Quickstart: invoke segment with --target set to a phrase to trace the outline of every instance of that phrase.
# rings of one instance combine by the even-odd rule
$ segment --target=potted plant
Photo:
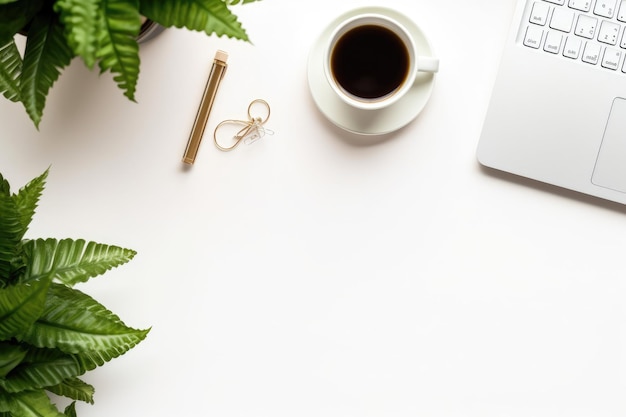
[[[142,27],[142,16],[165,27],[179,27],[248,41],[248,36],[235,15],[229,10],[232,5],[249,3],[256,0],[0,0],[0,92],[10,101],[21,102],[37,128],[41,120],[48,92],[63,70],[75,57],[79,57],[89,69],[98,66],[101,72],[112,72],[114,80],[125,96],[134,102],[140,64],[138,38]],[[19,33],[25,34],[27,38],[23,56],[16,45],[15,36]]]
[[[129,261],[136,254],[133,250],[81,240],[63,239],[23,239],[33,215],[47,176],[47,171],[30,182],[16,194],[11,194],[8,182],[0,175],[0,281],[0,417],[76,417],[76,400],[93,403],[94,388],[78,377],[125,353],[145,338],[149,330],[139,330],[128,327],[115,315],[88,295],[73,287]],[[69,398],[71,402],[62,414],[51,401],[48,393]]]

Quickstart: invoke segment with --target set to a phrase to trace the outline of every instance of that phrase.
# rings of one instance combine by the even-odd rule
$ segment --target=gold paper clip
[[[225,120],[218,124],[214,131],[214,141],[217,148],[223,151],[229,151],[237,147],[242,140],[247,137],[254,137],[251,135],[256,135],[255,140],[261,137],[266,133],[273,133],[262,126],[268,121],[270,114],[270,106],[265,100],[259,99],[255,99],[249,104],[247,112],[248,114],[248,120],[239,120],[231,119]],[[218,139],[218,131],[219,131],[228,125],[233,125],[244,126],[232,136],[233,144],[229,146],[221,146]],[[265,117],[254,117],[252,114],[253,108],[255,104],[264,106],[267,113]]]

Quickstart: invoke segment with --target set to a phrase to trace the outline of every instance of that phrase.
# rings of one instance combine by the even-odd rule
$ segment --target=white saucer
[[[386,15],[395,19],[406,27],[413,36],[420,55],[433,56],[431,47],[426,37],[419,27],[408,17],[394,10],[381,7],[364,7],[349,11],[337,17],[321,34],[311,49],[308,60],[308,83],[313,98],[318,108],[332,123],[341,128],[354,133],[365,135],[382,135],[400,129],[416,118],[423,109],[430,98],[434,84],[434,73],[419,72],[413,88],[397,102],[391,106],[380,110],[360,110],[352,107],[337,97],[326,79],[323,60],[327,43],[334,28],[342,21],[353,16],[364,13],[376,13]]]

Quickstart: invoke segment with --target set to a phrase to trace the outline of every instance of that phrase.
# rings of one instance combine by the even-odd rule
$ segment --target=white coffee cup
[[[439,58],[419,55],[412,35],[401,23],[390,17],[379,13],[364,13],[345,20],[338,25],[331,34],[324,56],[324,67],[327,80],[337,96],[350,106],[365,110],[378,110],[392,105],[402,98],[412,87],[417,77],[418,72],[437,72],[439,67]]]

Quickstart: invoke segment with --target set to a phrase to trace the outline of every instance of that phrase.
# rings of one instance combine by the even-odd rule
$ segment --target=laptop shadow
[[[538,191],[547,193],[571,200],[609,210],[626,215],[626,205],[596,197],[590,195],[549,184],[495,169],[484,166],[477,162],[478,167],[483,174],[493,178],[513,183],[525,187],[529,187]]]

